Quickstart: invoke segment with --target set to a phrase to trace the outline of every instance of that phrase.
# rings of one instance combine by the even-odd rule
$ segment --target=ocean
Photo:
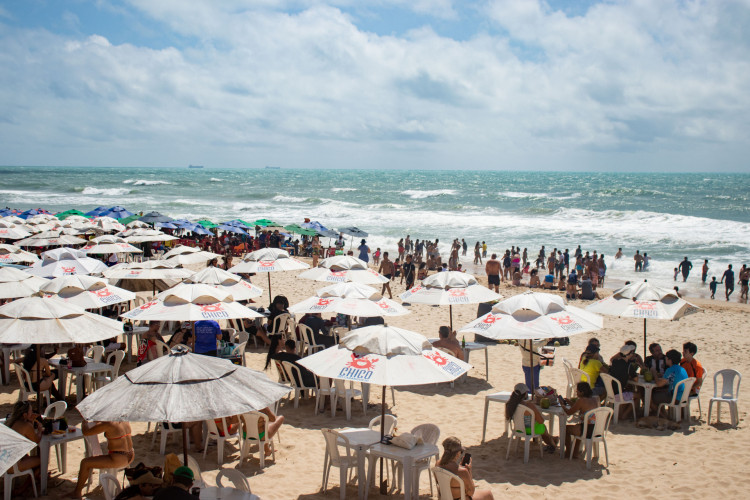
[[[463,262],[470,264],[475,241],[486,241],[490,252],[501,253],[512,245],[528,248],[530,258],[544,245],[549,253],[553,248],[595,250],[606,255],[609,277],[619,281],[645,278],[671,288],[676,284],[688,294],[706,294],[700,283],[700,268],[704,259],[709,259],[710,273],[719,279],[729,263],[736,268],[750,261],[750,174],[660,174],[467,171],[394,171],[281,169],[38,167],[1,167],[0,172],[0,205],[18,209],[39,208],[59,211],[75,208],[85,212],[98,206],[121,205],[134,212],[155,210],[176,218],[226,220],[237,218],[249,221],[265,217],[286,225],[310,218],[330,228],[357,226],[370,234],[367,245],[393,251],[400,237],[440,239],[444,259],[451,239],[464,238],[471,248]],[[687,255],[695,267],[686,284],[673,282],[673,269]],[[635,274],[631,257],[637,249],[651,256],[651,271]],[[616,262],[612,257],[621,246],[626,257]]]

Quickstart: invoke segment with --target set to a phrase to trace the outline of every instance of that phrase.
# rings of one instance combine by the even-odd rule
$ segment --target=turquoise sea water
[[[23,209],[42,207],[57,211],[73,208],[86,211],[100,205],[122,205],[132,211],[156,210],[175,217],[216,220],[269,218],[285,224],[299,222],[308,217],[332,228],[355,225],[370,233],[370,247],[394,248],[397,239],[411,233],[413,238],[438,238],[447,244],[453,238],[465,238],[471,247],[477,241],[487,241],[491,251],[501,251],[513,245],[529,248],[529,255],[535,255],[542,244],[547,247],[595,249],[610,257],[622,246],[627,258],[610,264],[610,275],[630,280],[632,255],[637,248],[653,257],[649,279],[672,285],[672,270],[686,254],[698,269],[704,258],[710,259],[711,273],[719,276],[729,262],[737,266],[750,260],[750,174],[652,174],[458,171],[365,171],[361,170],[130,168],[1,167],[0,172],[0,205]],[[686,286],[698,286],[699,272],[697,268]]]

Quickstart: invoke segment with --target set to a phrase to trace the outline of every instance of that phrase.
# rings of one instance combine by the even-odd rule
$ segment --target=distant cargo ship
[[[188,168],[193,169],[200,169],[205,167],[202,165],[189,165]]]

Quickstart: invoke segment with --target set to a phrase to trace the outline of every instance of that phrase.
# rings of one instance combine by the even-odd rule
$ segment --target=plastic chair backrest
[[[393,431],[397,424],[397,418],[394,416],[386,413],[385,418],[384,435],[392,435]],[[369,429],[380,429],[381,416],[379,415],[371,420],[368,425]]]
[[[283,383],[286,382],[290,382],[288,375],[282,364],[280,360],[274,360],[274,364],[277,370],[278,374],[279,382]]]
[[[236,336],[238,344],[239,343],[244,343],[246,344],[249,340],[250,334],[246,331],[243,330],[238,332]]]
[[[87,352],[86,356],[92,358],[94,363],[100,363],[102,360],[104,351],[104,347],[100,345],[95,345],[90,348]]]
[[[600,407],[588,411],[584,414],[583,423],[583,428],[581,436],[588,436],[588,426],[591,425],[590,420],[595,418],[594,429],[590,438],[597,438],[604,437],[608,429],[609,424],[614,411],[611,407]]]
[[[451,486],[451,482],[455,480],[459,484],[460,490],[460,500],[464,500],[467,498],[465,492],[465,485],[462,479],[453,473],[441,467],[433,467],[432,472],[435,478],[438,488],[438,496],[439,500],[453,500],[454,498]]]
[[[438,440],[440,436],[440,430],[438,426],[434,424],[426,423],[425,424],[421,424],[413,428],[410,433],[417,437],[421,437],[426,444],[437,444]]]
[[[231,355],[234,356],[236,355],[241,357],[244,361],[244,356],[247,342],[246,341],[234,347],[232,351]],[[244,362],[243,363],[244,366]]]
[[[287,378],[290,383],[293,387],[302,388],[302,381],[301,374],[298,368],[293,364],[287,361],[282,361],[282,365],[286,373]],[[295,378],[295,368],[298,375]]]
[[[169,355],[171,352],[171,348],[166,344],[162,342],[157,339],[153,339],[154,344],[156,345],[157,357],[161,357],[165,355]]]
[[[114,380],[119,375],[119,371],[123,360],[125,355],[125,352],[121,350],[117,350],[110,353],[107,358],[107,364],[112,364],[111,361],[114,357],[114,362],[112,372],[112,379]]]
[[[570,361],[565,358],[562,358],[563,363],[568,369],[573,368],[573,366]]]
[[[572,378],[573,378],[574,386],[579,382],[584,381],[590,383],[590,379],[588,374],[582,370],[575,368],[571,367],[570,370]]]
[[[271,333],[278,334],[283,331],[287,330],[288,323],[291,319],[290,313],[282,313],[274,318],[272,325]]]
[[[247,434],[246,433],[246,438],[253,438],[260,441],[259,424],[260,419],[264,421],[264,429],[268,429],[268,416],[261,412],[257,411],[253,411],[241,415],[244,421]]]
[[[573,378],[571,371],[572,366],[570,364],[567,360],[563,359],[563,365],[565,372],[567,380],[568,385],[575,387],[576,384]]]
[[[222,479],[227,478],[235,489],[246,492],[251,492],[250,486],[247,477],[241,472],[235,469],[221,469],[216,476],[216,485],[220,488],[224,487]]]
[[[105,500],[113,500],[116,496],[120,494],[122,490],[121,486],[118,480],[114,475],[107,473],[102,473],[99,478],[105,498]]]
[[[195,480],[202,480],[202,474],[201,469],[196,459],[192,456],[188,454],[188,461],[187,466],[192,470],[194,474]],[[179,457],[180,463],[184,464],[183,458],[183,454],[180,452]]]
[[[530,427],[529,436],[536,436],[539,434],[535,434],[535,414],[534,410],[520,403],[513,414],[513,422],[514,431],[522,434],[526,434],[526,416],[529,416],[530,420]]]
[[[312,329],[303,323],[298,323],[297,327],[301,333],[302,339],[307,345],[316,345],[314,340],[313,333]]]
[[[600,377],[601,377],[605,387],[607,396],[607,402],[616,402],[614,388],[616,386],[618,390],[617,394],[621,395],[623,391],[620,381],[608,374],[604,373],[600,373]]]
[[[321,430],[323,434],[326,443],[326,447],[331,460],[331,464],[335,466],[341,466],[342,462],[342,457],[339,451],[339,440],[344,443],[346,451],[346,458],[350,460],[349,442],[348,438],[331,429],[325,428]]]
[[[67,403],[63,401],[58,401],[51,404],[46,407],[43,414],[43,418],[47,419],[51,419],[55,420],[63,417],[65,412],[67,409]]]
[[[20,363],[16,363],[15,370],[20,384],[22,388],[26,393],[32,394],[36,391],[33,391],[31,379],[30,375]]]
[[[737,370],[731,369],[723,369],[716,372],[714,376],[714,398],[731,399],[738,399],[739,389],[741,379],[741,375]],[[721,388],[719,393],[719,383],[718,381],[721,376]]]
[[[689,397],[692,386],[696,379],[692,376],[677,383],[675,386],[670,404],[671,405],[679,404],[683,404],[687,402]],[[677,402],[677,394],[679,391],[680,386],[684,387],[683,388],[681,399]]]

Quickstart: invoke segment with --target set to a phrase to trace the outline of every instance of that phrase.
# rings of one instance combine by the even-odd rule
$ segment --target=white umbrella
[[[237,301],[247,300],[258,297],[262,295],[262,289],[243,279],[237,275],[215,267],[208,267],[190,277],[188,280],[193,283],[200,283],[213,286],[230,294]]]
[[[197,248],[197,251],[178,254],[172,256],[164,259],[179,265],[189,265],[201,263],[205,265],[208,262],[216,258],[221,257],[221,255],[211,252],[203,251]]]
[[[71,221],[69,222],[80,223],[85,223],[89,224],[92,222],[89,218],[79,215],[74,214],[65,218],[62,222],[64,227],[66,222]]]
[[[13,223],[5,221],[0,221],[0,239],[9,239],[16,240],[30,237],[31,233],[24,228]]]
[[[85,309],[98,309],[118,303],[129,301],[135,298],[135,293],[109,284],[105,278],[100,278],[83,275],[72,275],[59,277],[47,282],[41,287],[41,291],[45,293],[55,295],[63,301],[77,305]]]
[[[298,277],[317,281],[337,283],[352,282],[363,284],[379,284],[386,283],[390,280],[372,269],[349,269],[339,270],[320,267],[316,267],[300,273]]]
[[[64,234],[60,231],[43,232],[21,240],[16,241],[16,245],[23,247],[25,246],[34,247],[73,245],[78,245],[86,242],[86,240],[70,235]]]
[[[36,447],[36,443],[33,442],[5,425],[0,425],[0,476],[8,470],[31,450]]]
[[[9,216],[8,216],[1,218],[0,217],[0,221],[8,222],[16,224],[23,224],[27,221],[17,216],[13,215]]]
[[[234,301],[231,295],[210,285],[182,283],[160,294],[151,301],[121,315],[122,318],[144,321],[154,320],[175,321],[221,320],[243,318],[257,318],[263,316],[251,309]]]
[[[169,241],[177,239],[176,237],[166,234],[158,230],[152,229],[145,229],[137,228],[132,230],[128,230],[119,234],[122,237],[129,243],[137,243],[161,241]]]
[[[0,299],[12,299],[30,296],[38,292],[41,286],[48,282],[48,280],[31,275],[21,270],[9,267],[4,267],[0,269]]]
[[[702,310],[698,307],[677,296],[674,290],[654,286],[646,281],[639,283],[632,283],[617,290],[610,296],[585,307],[588,312],[629,318],[644,319],[644,357],[646,356],[647,336],[647,319],[676,320]]]
[[[602,329],[604,320],[599,316],[579,308],[567,305],[563,298],[553,294],[528,291],[501,301],[494,305],[491,312],[473,321],[458,331],[479,333],[484,336],[496,339],[531,339],[555,337],[564,337]],[[529,349],[529,356],[533,367],[533,352]],[[533,387],[533,370],[531,374]]]
[[[322,288],[317,291],[315,297],[311,297],[291,306],[288,311],[297,314],[334,312],[359,317],[396,316],[409,314],[408,310],[401,305],[391,300],[383,298],[377,290],[369,286],[355,283],[342,283]]]
[[[102,272],[108,268],[103,262],[89,257],[83,251],[67,248],[60,248],[42,253],[42,260],[33,264],[28,270],[29,273],[37,276],[48,277],[55,277],[73,274],[96,274]]]
[[[38,261],[39,259],[36,254],[24,250],[14,245],[4,244],[0,244],[0,262],[13,264],[20,263],[33,263]]]
[[[115,219],[106,216],[104,217],[99,217],[93,220],[93,227],[103,232],[118,232],[123,231],[126,229],[124,225],[120,223]]]
[[[502,296],[483,286],[470,274],[456,271],[444,271],[427,277],[422,283],[403,293],[399,296],[404,302],[437,305],[449,305],[450,314],[450,326],[452,330],[452,306],[460,304],[471,304],[487,302],[500,299]]]
[[[164,356],[132,370],[85,398],[76,408],[89,421],[189,422],[233,416],[271,406],[289,392],[289,387],[272,381],[263,373],[242,366],[234,365],[228,360],[178,351],[174,351],[168,356]],[[187,453],[185,427],[183,425],[183,443],[185,456]]]
[[[308,264],[293,258],[286,251],[274,248],[264,248],[247,254],[241,262],[229,269],[230,272],[237,273],[252,273],[288,271],[306,269],[310,267]],[[269,303],[271,299],[271,280],[270,275],[268,273]]]
[[[150,228],[150,225],[142,221],[138,220],[134,220],[126,224],[126,228],[132,229],[139,228]]]
[[[128,243],[122,238],[111,235],[103,235],[90,241],[93,241],[80,249],[87,254],[101,254],[124,253],[142,253],[142,250]]]
[[[186,269],[176,267],[177,264],[162,260],[152,260],[136,263],[122,263],[106,269],[102,274],[107,278],[111,280],[119,280],[118,286],[136,291],[145,288],[138,285],[140,282],[150,280],[152,292],[155,294],[157,289],[163,288],[167,288],[177,281],[188,277],[192,275],[193,271]]]
[[[209,253],[214,256],[211,258],[220,257],[220,255],[209,252],[205,252],[198,247],[192,247],[184,245],[177,245],[172,249],[164,254],[162,257],[164,259],[168,259],[176,256],[189,254],[202,253]]]

